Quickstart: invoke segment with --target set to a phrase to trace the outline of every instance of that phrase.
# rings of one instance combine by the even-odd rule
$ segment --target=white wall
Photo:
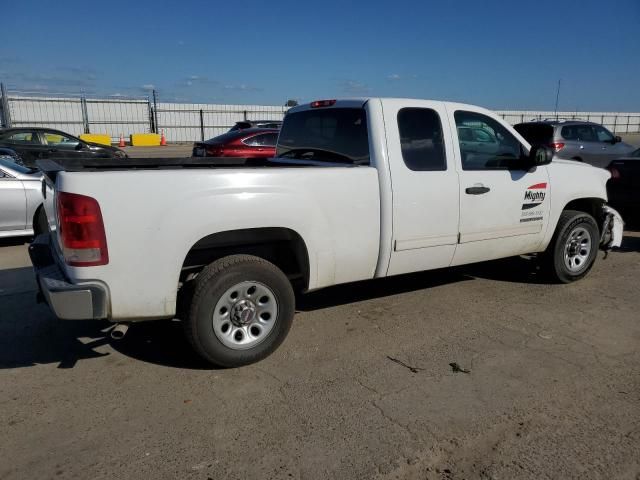
[[[188,142],[201,139],[200,116],[200,110],[203,110],[204,139],[208,139],[221,134],[225,132],[238,121],[246,119],[251,120],[267,119],[272,120],[281,120],[287,108],[279,106],[242,105],[198,104],[158,103],[158,124],[160,129],[164,129],[168,141],[175,141]]]
[[[201,139],[200,118],[200,110],[203,110],[204,130],[204,138],[208,139],[225,132],[237,121],[246,119],[282,119],[287,108],[283,106],[159,103],[157,115],[159,128],[164,130],[168,142],[191,142]],[[13,126],[39,126],[58,129],[77,135],[84,133],[82,101],[78,98],[31,97],[27,96],[9,96],[9,107]],[[94,133],[108,133],[116,143],[121,133],[127,138],[131,133],[146,133],[150,131],[150,103],[146,100],[112,99],[86,99],[86,107],[90,131]],[[588,120],[602,124],[616,133],[640,132],[640,113],[608,112],[558,112],[559,118]],[[555,118],[555,113],[549,111],[509,110],[511,111],[496,111],[512,124],[536,119]]]

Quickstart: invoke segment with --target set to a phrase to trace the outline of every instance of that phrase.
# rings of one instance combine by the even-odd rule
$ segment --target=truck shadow
[[[217,368],[207,363],[194,352],[186,338],[180,321],[170,321],[162,320],[158,321],[143,322],[132,325],[127,334],[122,340],[114,341],[109,338],[112,348],[122,354],[137,360],[174,368],[197,370],[216,370]]]
[[[79,361],[97,359],[111,363],[118,360],[113,354],[113,350],[133,359],[176,368],[212,369],[192,351],[183,334],[179,322],[162,321],[141,323],[132,326],[124,339],[117,341],[111,339],[110,331],[114,324],[107,321],[63,321],[56,319],[46,305],[36,303],[36,286],[31,267],[0,270],[0,369],[12,369],[54,364],[60,369],[74,368]]]
[[[46,306],[35,302],[36,289],[31,268],[14,269],[0,270],[0,369],[24,368],[42,364],[57,364],[57,368],[73,368],[79,361],[95,359],[108,365],[121,361],[114,351],[132,359],[173,368],[207,370],[214,369],[193,352],[184,335],[179,321],[151,321],[132,325],[123,340],[115,341],[110,338],[112,323],[105,321],[58,321]],[[443,286],[459,282],[481,279],[528,284],[549,283],[536,267],[534,258],[517,257],[446,269],[416,273],[381,279],[341,285],[297,296],[297,311],[306,312]],[[625,237],[624,251],[640,251],[640,237]]]
[[[444,269],[421,272],[367,281],[339,285],[302,295],[297,296],[297,310],[302,311],[310,311],[395,295],[408,292],[432,288],[448,284],[480,278],[500,281],[529,284],[546,284],[551,282],[540,272],[534,256],[530,257],[515,257]]]
[[[60,368],[71,368],[80,360],[99,357],[105,355],[95,349],[107,343],[100,330],[108,326],[107,322],[84,321],[80,322],[60,322],[55,318],[46,305],[36,303],[36,286],[33,276],[33,270],[27,267],[0,270],[0,369],[28,367],[43,364],[57,363]]]
[[[620,252],[640,252],[640,236],[636,236],[626,235],[623,239],[621,247],[613,251]]]
[[[395,276],[391,277],[337,285],[309,293],[297,295],[296,302],[297,311],[311,311],[378,298],[382,298],[399,294],[426,289],[462,281],[472,280],[473,278],[455,269],[442,269]]]

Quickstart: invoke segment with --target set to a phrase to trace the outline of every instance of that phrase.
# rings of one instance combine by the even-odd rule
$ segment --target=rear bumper
[[[37,236],[29,248],[30,257],[34,268],[39,289],[46,302],[59,319],[70,320],[103,319],[108,318],[107,297],[106,287],[96,283],[90,283],[74,284],[70,283],[54,259],[51,249],[49,234]]]

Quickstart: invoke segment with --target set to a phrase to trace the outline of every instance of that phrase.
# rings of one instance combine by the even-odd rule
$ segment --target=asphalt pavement
[[[107,321],[58,322],[44,305],[35,303],[35,287],[25,244],[3,241],[0,251],[0,479],[50,478],[133,479],[521,479],[640,479],[640,336],[638,278],[640,263],[640,229],[626,231],[623,248],[598,261],[588,278],[570,285],[549,285],[536,274],[529,259],[519,258],[340,286],[300,297],[292,331],[283,345],[269,359],[240,369],[218,370],[206,366],[189,350],[176,320],[133,325],[122,341],[110,341]]]

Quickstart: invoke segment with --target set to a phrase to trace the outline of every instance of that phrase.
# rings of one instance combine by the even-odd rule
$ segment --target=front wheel
[[[566,210],[561,215],[553,237],[549,246],[544,255],[544,260],[553,279],[563,283],[569,283],[581,279],[589,272],[595,261],[599,245],[599,229],[593,217],[585,212]]]
[[[235,367],[252,363],[267,357],[282,343],[291,326],[295,309],[295,298],[290,282],[281,270],[271,263],[258,257],[246,255],[232,255],[218,260],[204,268],[195,280],[195,287],[185,326],[187,337],[197,353],[212,364],[224,367]]]

